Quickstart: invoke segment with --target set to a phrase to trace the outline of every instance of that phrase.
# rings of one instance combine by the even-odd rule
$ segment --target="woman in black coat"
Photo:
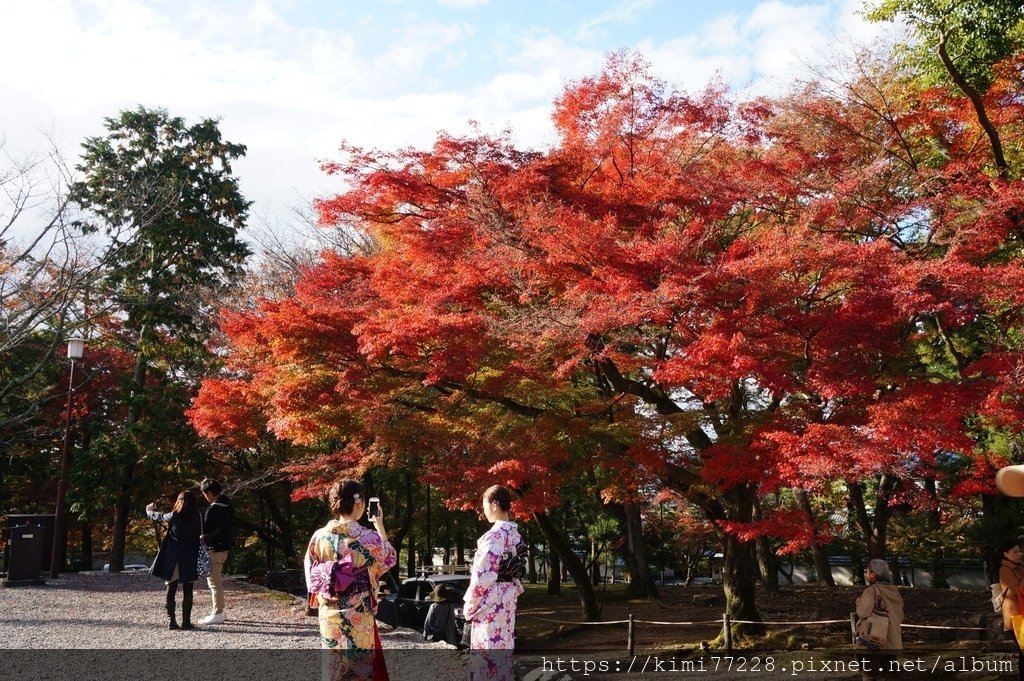
[[[201,517],[193,495],[190,491],[183,491],[178,496],[171,513],[162,513],[156,510],[154,502],[145,507],[147,514],[151,519],[168,523],[169,527],[156,558],[150,570],[151,574],[165,580],[167,585],[166,602],[169,630],[179,629],[175,612],[175,598],[179,581],[183,590],[181,630],[194,629],[190,619],[193,602],[193,584],[198,579],[197,568],[201,530]]]

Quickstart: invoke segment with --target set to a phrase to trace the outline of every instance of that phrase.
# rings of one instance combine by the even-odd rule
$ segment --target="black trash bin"
[[[8,514],[5,530],[8,536],[11,530],[16,527],[27,525],[33,526],[37,525],[42,527],[45,536],[43,550],[40,559],[40,567],[41,571],[48,573],[51,563],[52,542],[54,523],[54,514]],[[4,566],[3,571],[8,571],[9,567],[8,560],[10,553],[5,551],[4,558]],[[63,533],[65,537],[61,546],[66,546],[67,525],[65,525]],[[63,554],[60,565],[64,565]]]
[[[45,584],[45,580],[41,578],[41,562],[44,547],[49,536],[47,528],[37,525],[23,525],[8,529],[7,560],[8,569],[7,577],[3,582],[4,586],[38,585]]]

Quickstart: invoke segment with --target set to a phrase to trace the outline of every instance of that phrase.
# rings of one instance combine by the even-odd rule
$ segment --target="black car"
[[[422,632],[427,612],[432,602],[429,597],[432,591],[439,585],[443,584],[451,588],[457,594],[452,602],[455,607],[457,636],[461,638],[465,622],[462,612],[465,592],[469,589],[470,576],[461,574],[435,574],[431,575],[422,575],[405,579],[399,588],[397,603],[398,607],[398,625]]]

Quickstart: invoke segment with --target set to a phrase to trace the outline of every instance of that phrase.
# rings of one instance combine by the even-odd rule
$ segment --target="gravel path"
[[[64,575],[44,585],[0,588],[0,628],[4,632],[0,648],[115,648],[119,649],[216,648],[317,648],[319,644],[315,618],[307,618],[298,598],[235,580],[226,580],[226,611],[230,620],[224,624],[187,632],[167,630],[164,603],[164,582],[143,572],[113,574],[97,572]],[[197,583],[195,591],[194,622],[208,614],[210,603],[209,591]],[[179,620],[181,595],[179,588],[178,601]],[[61,625],[54,626],[54,617]]]
[[[91,572],[65,575],[42,586],[0,588],[0,679],[14,668],[19,679],[133,680],[146,678],[210,680],[259,678],[269,681],[319,679],[319,640],[316,618],[306,616],[304,603],[299,598],[236,580],[226,580],[227,623],[186,632],[167,630],[163,606],[164,582],[145,573],[112,574]],[[619,658],[622,667],[604,667],[620,679],[745,679],[761,681],[786,679],[844,681],[860,678],[849,670],[821,669],[822,652],[778,654],[775,668],[740,671],[667,668],[658,672],[644,655],[639,655],[628,675],[629,659]],[[392,681],[461,681],[468,678],[467,656],[442,643],[426,643],[416,631],[383,627],[380,634]],[[593,653],[580,655],[535,653],[517,656],[520,676],[525,681],[563,681],[603,675],[579,666],[554,674],[542,664],[561,658],[567,666],[574,656],[592,662],[602,656]],[[985,679],[1006,678],[1001,674],[943,674],[940,669],[899,675],[901,679]],[[209,592],[197,584],[194,619],[199,620],[209,611]],[[231,670],[222,674],[208,673],[215,663]],[[802,660],[801,672],[795,675],[797,659]]]
[[[110,665],[113,658],[126,679],[150,677],[140,671],[168,654],[176,667],[183,658],[179,649],[189,649],[198,666],[215,659],[246,660],[262,674],[246,675],[237,670],[227,678],[312,678],[304,673],[288,676],[279,668],[267,669],[278,660],[319,664],[319,638],[316,618],[307,616],[303,599],[236,580],[225,580],[227,623],[185,631],[168,631],[166,625],[163,582],[145,573],[119,573],[88,572],[64,575],[41,586],[0,587],[0,658],[9,662],[4,667],[28,665],[38,667],[39,649],[47,650],[46,659],[65,657],[60,663],[84,667]],[[466,656],[443,643],[427,643],[413,630],[383,626],[380,633],[392,679],[467,679]],[[196,584],[193,620],[197,621],[209,613],[210,595],[203,582]],[[31,678],[72,678],[55,672],[53,676],[36,676]],[[90,659],[86,650],[107,651]],[[76,679],[109,677],[75,674]],[[53,650],[80,650],[56,655]],[[7,669],[0,669],[1,679]]]

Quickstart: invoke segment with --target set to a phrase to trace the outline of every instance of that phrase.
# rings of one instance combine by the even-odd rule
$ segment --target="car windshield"
[[[470,581],[467,577],[466,579],[452,580],[448,580],[441,582],[441,583],[458,590],[460,592],[464,593],[468,588]]]
[[[401,585],[399,591],[399,597],[409,599],[428,600],[431,592],[439,585],[444,585],[451,588],[455,593],[457,599],[461,601],[469,586],[470,580],[467,576],[454,579],[440,579],[427,577],[423,578],[407,579]]]
[[[456,599],[460,601],[464,598],[465,593],[468,589],[470,581],[468,577],[463,579],[451,580],[444,580],[430,581],[429,584],[430,588],[432,589],[441,584],[451,588],[456,594]]]

